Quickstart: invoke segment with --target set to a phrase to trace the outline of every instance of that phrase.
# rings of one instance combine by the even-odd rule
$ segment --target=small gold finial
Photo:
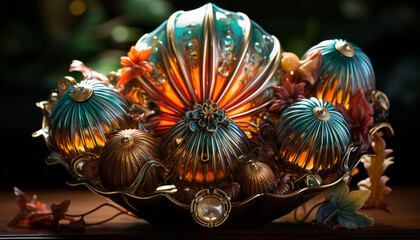
[[[133,142],[133,138],[129,135],[125,135],[121,140],[121,143],[126,146],[130,146]]]
[[[57,87],[59,96],[60,97],[61,97],[63,93],[67,91],[72,85],[76,85],[77,83],[75,79],[70,76],[66,76],[62,78],[58,81]]]
[[[313,113],[316,118],[322,121],[326,121],[329,120],[330,116],[329,112],[326,108],[322,107],[316,107],[313,109]]]
[[[337,42],[335,45],[336,50],[340,52],[343,55],[347,57],[353,57],[355,54],[355,50],[352,44],[351,44],[347,42]]]
[[[88,99],[92,96],[93,92],[93,88],[91,85],[87,84],[77,84],[73,90],[71,94],[72,99],[77,102],[82,102]]]

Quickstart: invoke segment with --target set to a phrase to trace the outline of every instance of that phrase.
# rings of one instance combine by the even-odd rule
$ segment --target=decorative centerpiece
[[[194,10],[177,12],[154,31],[143,36],[121,60],[122,68],[105,76],[88,68],[78,61],[74,61],[69,70],[83,72],[84,79],[78,82],[70,77],[63,77],[46,101],[38,103],[44,114],[43,127],[32,136],[43,136],[51,152],[46,162],[63,164],[73,178],[71,185],[83,185],[117,204],[126,210],[156,225],[175,227],[201,226],[209,228],[218,227],[251,227],[263,225],[288,213],[323,191],[335,187],[331,201],[337,200],[335,192],[345,193],[345,188],[360,160],[372,155],[372,140],[379,141],[378,131],[382,128],[392,129],[386,121],[389,104],[385,94],[375,89],[375,78],[371,62],[359,47],[344,40],[327,40],[313,47],[300,59],[293,53],[283,52],[278,39],[266,32],[244,14],[227,11],[210,4]],[[329,225],[336,214],[328,204],[320,208],[319,219]],[[356,225],[333,220],[345,226],[365,226],[370,221],[359,221]],[[365,189],[374,186],[366,180],[363,185]]]

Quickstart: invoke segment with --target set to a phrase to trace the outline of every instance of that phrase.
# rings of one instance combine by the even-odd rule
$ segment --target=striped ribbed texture
[[[186,112],[191,111],[195,104],[203,104],[209,99],[218,104],[219,108],[225,110],[230,119],[234,121],[243,129],[247,129],[258,121],[258,114],[268,107],[272,98],[270,86],[278,84],[280,80],[277,72],[281,56],[281,47],[279,41],[273,36],[264,31],[259,25],[249,19],[245,14],[225,10],[209,3],[202,7],[189,11],[180,11],[175,13],[157,29],[143,36],[136,44],[137,50],[152,48],[151,58],[147,61],[153,66],[153,71],[140,76],[126,84],[124,94],[132,102],[141,104],[145,107],[148,100],[153,100],[159,104],[161,116],[154,131],[155,135],[161,136],[176,123],[184,118]]]
[[[290,173],[302,173],[308,171],[316,173],[325,173],[336,168],[344,155],[350,143],[350,135],[347,123],[342,116],[331,103],[326,102],[321,99],[311,98],[300,100],[284,111],[275,127],[275,136],[279,154],[277,159],[283,167]],[[326,120],[320,120],[314,113],[315,108],[324,108],[328,113],[330,117]]]
[[[262,162],[253,162],[251,161],[245,165],[242,169],[238,177],[238,180],[241,186],[241,194],[244,198],[256,195],[262,193],[270,193],[276,188],[278,179],[273,171],[270,166]]]
[[[77,155],[89,152],[99,155],[104,147],[106,139],[105,134],[114,130],[130,128],[135,127],[127,112],[127,103],[115,90],[108,87],[102,82],[95,80],[84,80],[73,86],[66,92],[63,95],[56,104],[51,114],[51,121],[50,134],[53,145],[68,162]],[[80,84],[87,84],[93,87],[93,93],[91,97],[81,102],[77,102],[72,98],[71,93]]]
[[[311,52],[315,50],[322,50],[322,64],[319,70],[319,78],[311,93],[312,96],[323,99],[334,104],[338,103],[342,104],[348,108],[348,105],[352,96],[361,88],[363,88],[366,97],[369,98],[370,94],[375,88],[375,77],[372,65],[370,60],[363,50],[351,43],[354,49],[355,53],[353,57],[347,57],[340,53],[335,47],[338,42],[345,43],[346,41],[340,39],[326,40],[311,48],[304,54],[303,59]]]
[[[133,183],[144,164],[151,159],[160,159],[159,151],[154,139],[149,133],[135,129],[128,129],[120,131],[112,136],[110,138],[106,143],[101,155],[100,170],[100,175],[104,186],[108,189],[122,189],[128,187]]]
[[[231,120],[228,117],[217,129],[214,133],[210,133],[204,128],[192,132],[189,128],[187,119],[178,122],[168,131],[164,139],[163,148],[166,154],[165,163],[172,167],[174,172],[172,180],[177,185],[193,187],[208,187],[213,186],[222,181],[231,181],[237,173],[240,166],[240,156],[249,154],[250,148],[248,139],[244,132]]]

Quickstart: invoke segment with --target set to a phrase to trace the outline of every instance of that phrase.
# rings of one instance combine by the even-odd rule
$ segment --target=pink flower
[[[78,60],[73,60],[70,66],[69,70],[70,72],[77,71],[82,73],[84,79],[94,79],[99,80],[103,82],[105,82],[109,79],[104,75],[102,74],[92,70],[92,69],[85,66],[84,63]]]

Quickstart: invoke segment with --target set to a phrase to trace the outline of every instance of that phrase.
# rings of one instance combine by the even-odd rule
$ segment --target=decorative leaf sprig
[[[321,205],[318,210],[316,216],[316,221],[323,226],[330,228],[336,225],[341,225],[350,229],[370,226],[374,223],[372,219],[365,214],[357,212],[363,205],[368,198],[370,194],[370,190],[357,190],[349,192],[349,189],[346,183],[342,181],[331,191],[330,195],[330,199]]]
[[[25,225],[58,230],[62,220],[67,220],[68,222],[67,227],[72,230],[79,231],[84,231],[86,226],[92,226],[102,224],[111,220],[123,214],[134,216],[128,212],[113,205],[106,203],[102,204],[94,209],[83,214],[72,215],[67,213],[71,200],[66,200],[58,204],[51,204],[51,211],[47,210],[46,204],[41,203],[35,194],[31,199],[22,191],[14,186],[14,192],[19,209],[19,213],[8,223],[8,226]],[[108,206],[117,210],[119,212],[109,218],[99,222],[91,223],[86,223],[83,219],[87,216],[106,206]]]
[[[392,210],[384,200],[383,196],[388,194],[392,191],[390,187],[386,186],[386,184],[389,180],[389,177],[383,175],[385,171],[389,166],[393,164],[393,157],[387,157],[394,151],[391,149],[386,149],[386,143],[384,139],[378,133],[374,133],[373,136],[373,141],[372,145],[373,149],[376,154],[371,156],[364,155],[361,160],[367,172],[369,177],[361,181],[357,184],[359,189],[366,190],[370,190],[372,193],[364,205],[364,208],[377,208],[392,213]]]
[[[361,87],[357,92],[351,99],[350,104],[348,110],[344,105],[340,104],[336,104],[337,110],[342,114],[348,125],[353,142],[354,141],[361,145],[363,149],[367,149],[370,145],[372,140],[369,131],[369,129],[373,123],[373,115],[374,111],[372,105],[366,100],[363,89]]]

